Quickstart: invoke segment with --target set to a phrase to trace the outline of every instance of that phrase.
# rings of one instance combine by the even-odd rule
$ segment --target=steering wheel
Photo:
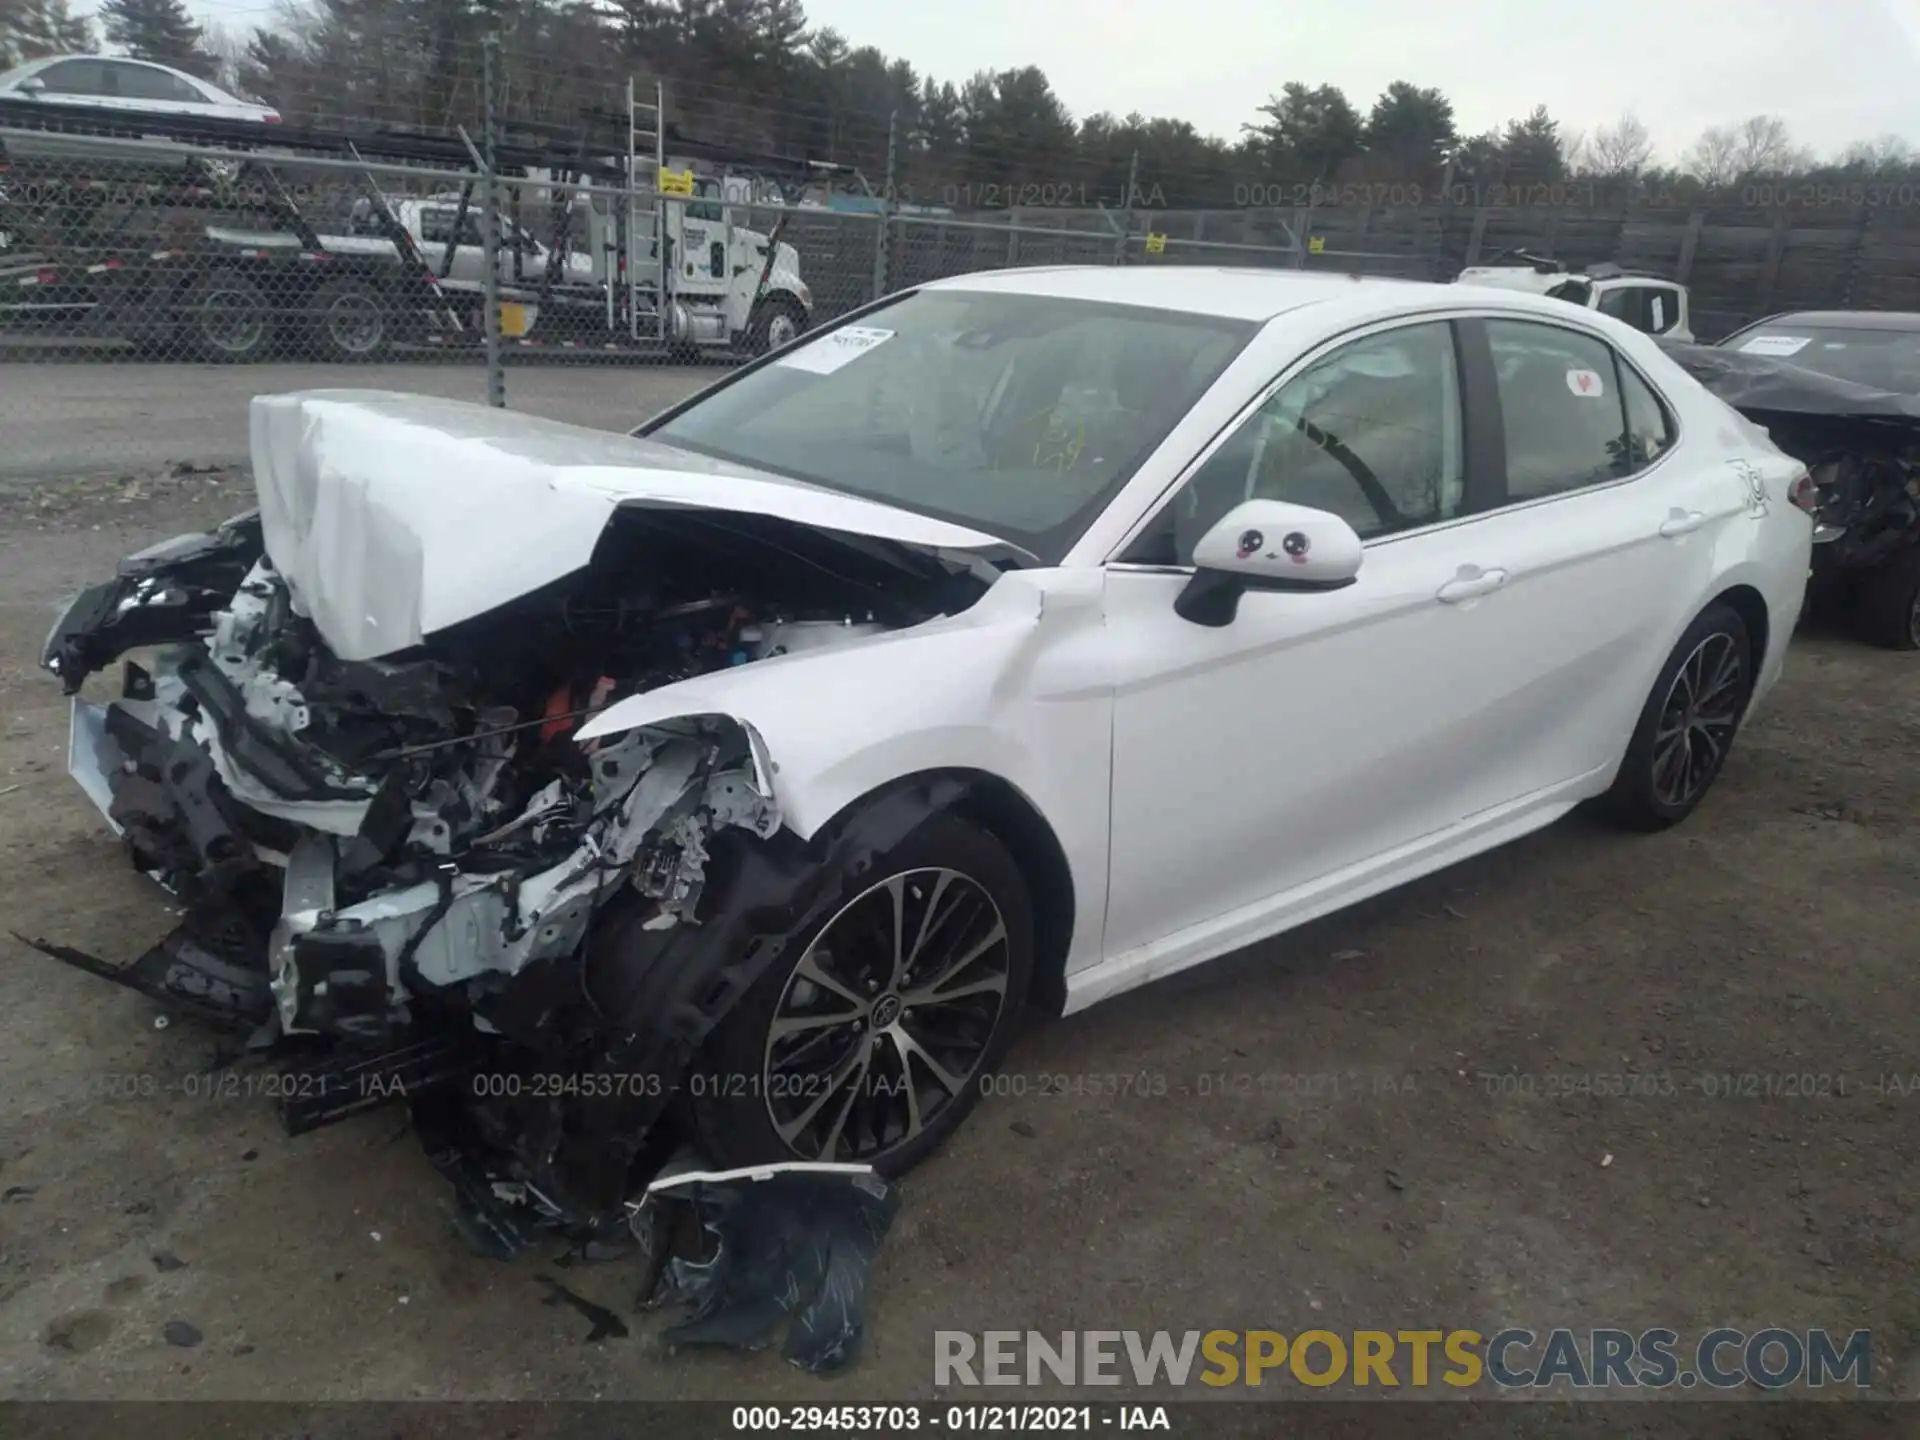
[[[1402,528],[1406,523],[1406,517],[1398,509],[1375,473],[1348,447],[1334,435],[1302,416],[1295,421],[1297,431],[1343,467],[1353,479],[1382,522],[1390,528]]]

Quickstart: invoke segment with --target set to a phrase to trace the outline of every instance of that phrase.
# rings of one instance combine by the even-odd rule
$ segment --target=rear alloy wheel
[[[798,959],[765,975],[717,1031],[701,1076],[688,1085],[697,1127],[712,1158],[732,1166],[799,1160],[867,1163],[892,1176],[912,1167],[960,1124],[1017,1028],[1031,971],[1032,929],[1027,891],[1013,860],[995,838],[958,819],[940,815],[848,884],[843,900],[796,950]]]
[[[219,271],[201,278],[189,291],[185,303],[188,332],[204,358],[229,364],[262,359],[273,342],[273,319],[267,297],[253,281],[235,271]]]
[[[1854,620],[1859,634],[1871,644],[1894,650],[1920,650],[1920,542],[1909,544],[1862,575],[1858,582]]]
[[[325,358],[348,363],[362,363],[382,357],[388,346],[387,316],[379,294],[363,281],[352,279],[333,280],[315,292],[312,304],[319,350]]]
[[[1701,614],[1682,636],[1664,667],[1646,704],[1606,803],[1614,817],[1635,829],[1654,830],[1673,825],[1692,812],[1720,773],[1746,710],[1754,681],[1751,637],[1743,620],[1731,606],[1716,603]]]

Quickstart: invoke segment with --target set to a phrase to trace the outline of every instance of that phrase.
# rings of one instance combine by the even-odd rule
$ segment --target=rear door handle
[[[1457,603],[1488,594],[1502,587],[1507,582],[1508,574],[1504,569],[1476,570],[1472,567],[1462,567],[1464,571],[1473,571],[1473,573],[1463,573],[1440,588],[1436,597],[1443,603]]]
[[[1664,537],[1671,538],[1682,536],[1693,532],[1705,524],[1707,518],[1703,511],[1686,511],[1676,508],[1671,510],[1668,518],[1659,526],[1659,534]]]

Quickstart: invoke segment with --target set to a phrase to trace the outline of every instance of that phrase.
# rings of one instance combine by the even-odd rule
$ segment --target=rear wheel
[[[1704,610],[1683,635],[1666,662],[1645,705],[1612,788],[1604,799],[1604,808],[1619,822],[1637,830],[1657,830],[1676,824],[1695,809],[1720,772],[1746,709],[1752,690],[1756,660],[1746,623],[1732,607],[1718,602]]]
[[[1920,650],[1920,543],[1911,543],[1859,577],[1853,620],[1861,637],[1874,645],[1897,650]]]
[[[317,348],[325,358],[348,363],[362,363],[380,358],[388,350],[391,338],[386,309],[379,293],[363,279],[344,278],[328,282],[315,292],[310,308],[314,321],[314,336]]]
[[[234,363],[262,359],[273,343],[274,326],[271,308],[264,292],[252,280],[236,271],[216,271],[192,283],[183,302],[183,330],[200,357],[218,362]]]
[[[702,1145],[718,1164],[735,1166],[795,1160],[861,1162],[894,1176],[917,1164],[959,1126],[1018,1028],[1032,966],[1032,911],[1025,882],[1006,848],[992,835],[951,816],[938,816],[860,873],[840,876],[841,900],[791,951],[797,958],[764,974],[717,1030],[687,1091]]]

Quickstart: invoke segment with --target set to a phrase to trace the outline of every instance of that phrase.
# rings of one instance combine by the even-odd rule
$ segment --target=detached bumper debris
[[[648,1304],[691,1302],[694,1313],[662,1334],[668,1346],[715,1345],[758,1351],[770,1347],[780,1324],[790,1322],[782,1356],[807,1372],[828,1374],[855,1360],[864,1342],[867,1281],[873,1262],[898,1210],[898,1195],[869,1167],[860,1165],[800,1164],[756,1170],[682,1173],[654,1181],[642,1206],[687,1205],[715,1248],[709,1259],[668,1258]]]
[[[272,1008],[266,973],[246,963],[244,935],[206,933],[205,927],[191,922],[179,927],[129,965],[116,966],[80,950],[15,933],[15,938],[46,955],[133,990],[171,1010],[191,1014],[219,1028],[251,1030],[266,1020]]]

